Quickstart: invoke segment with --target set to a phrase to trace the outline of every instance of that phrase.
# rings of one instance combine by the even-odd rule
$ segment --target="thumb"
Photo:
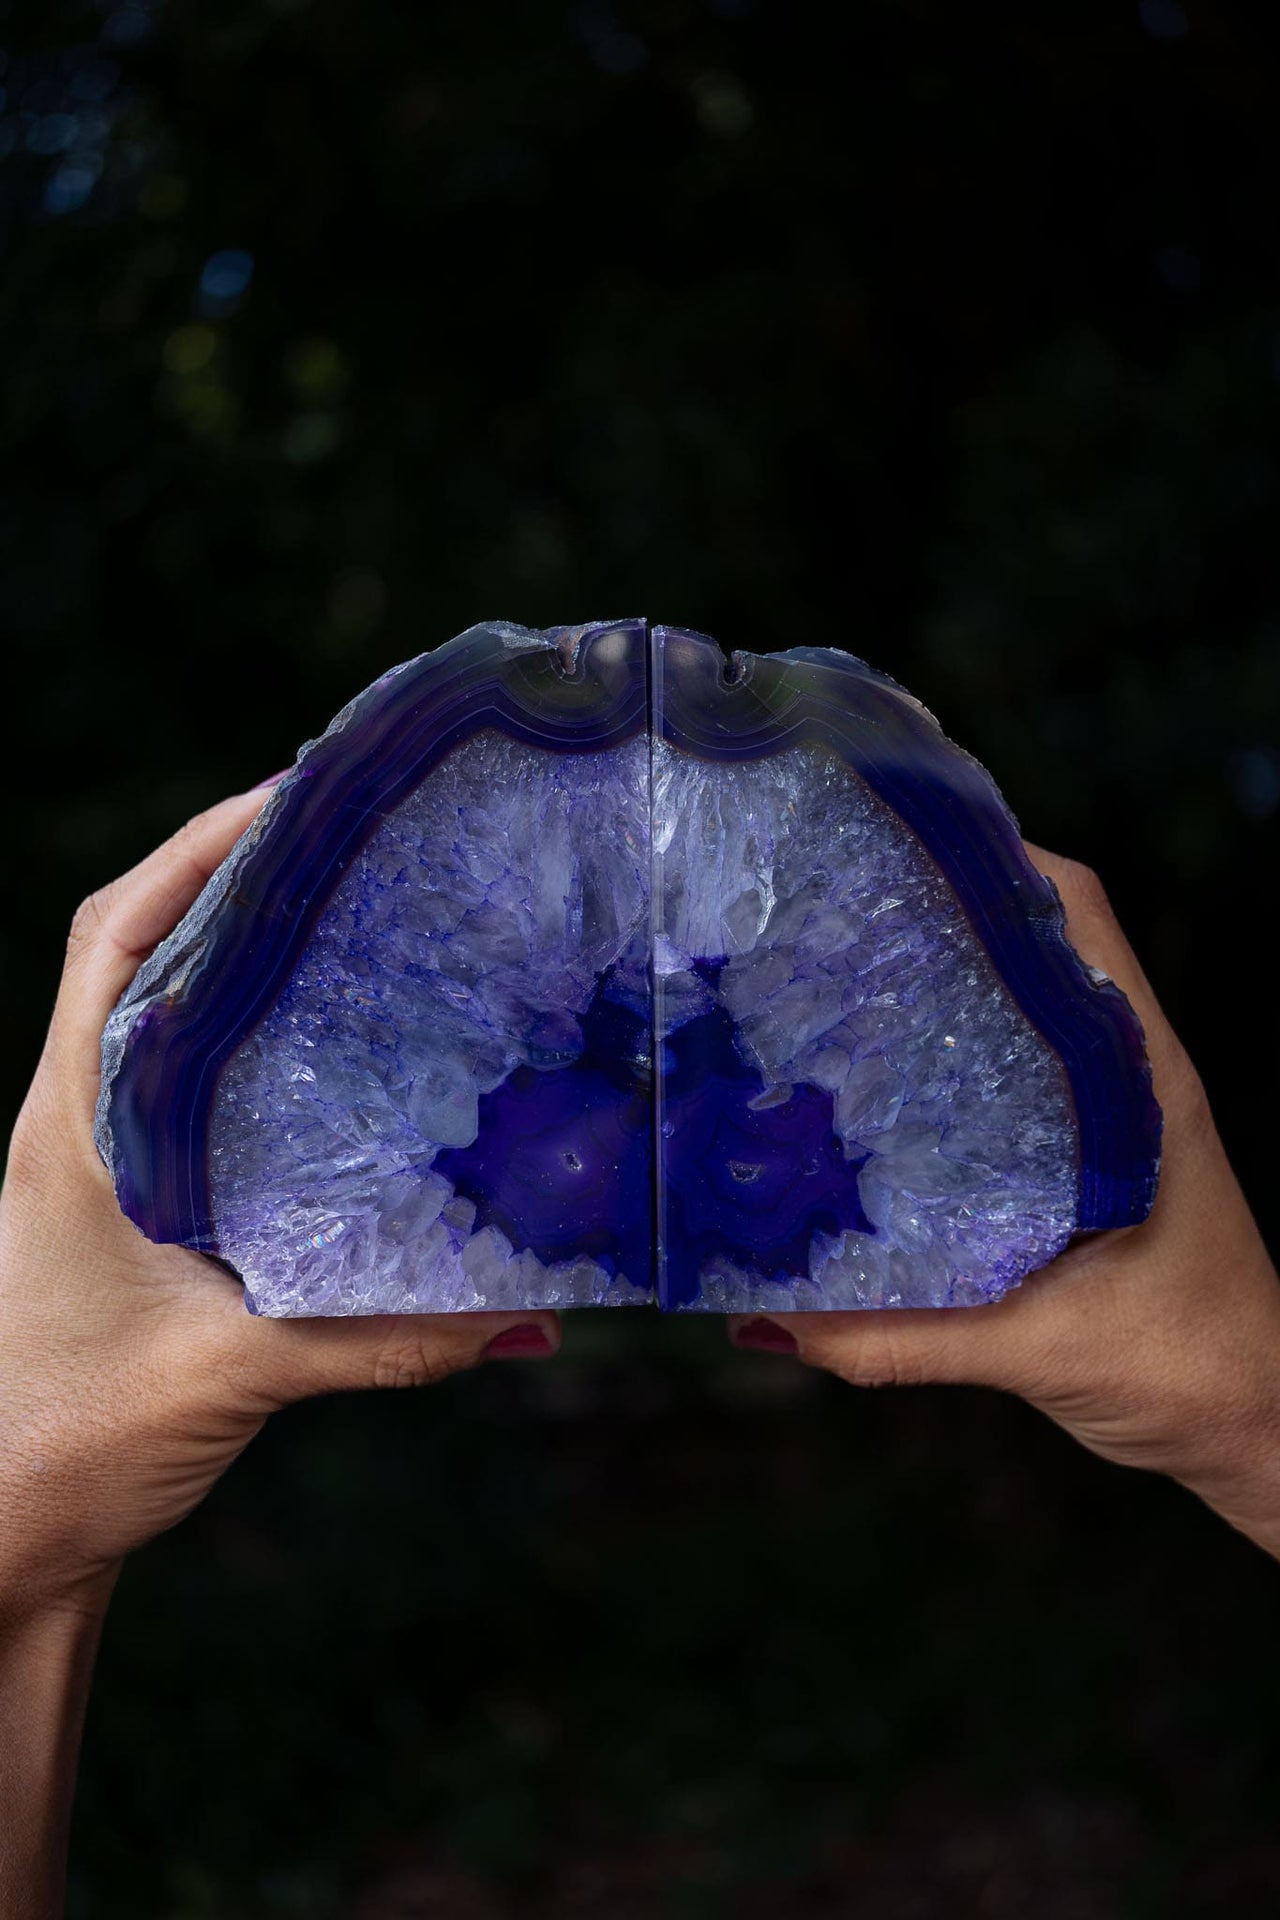
[[[959,1310],[946,1309],[800,1312],[771,1316],[730,1316],[727,1328],[731,1342],[739,1348],[792,1354],[807,1365],[829,1371],[856,1386],[869,1387],[938,1384],[980,1384],[1027,1394],[1039,1369],[1038,1341],[1028,1319],[1031,1296],[1014,1292],[995,1305]]]
[[[270,1320],[241,1313],[234,1367],[246,1390],[269,1411],[309,1396],[351,1389],[429,1386],[490,1359],[551,1357],[560,1347],[561,1331],[558,1315],[550,1311],[455,1313],[435,1315],[387,1315],[333,1319]]]

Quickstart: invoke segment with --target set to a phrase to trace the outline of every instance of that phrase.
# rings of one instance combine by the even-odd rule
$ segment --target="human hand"
[[[254,1317],[245,1310],[241,1287],[212,1262],[183,1248],[150,1244],[122,1215],[92,1139],[102,1024],[142,958],[170,931],[266,798],[260,790],[227,800],[192,822],[135,870],[86,902],[76,917],[48,1042],[14,1134],[0,1206],[0,1618],[53,1605],[92,1608],[104,1599],[124,1554],[189,1513],[273,1411],[290,1401],[336,1389],[429,1384],[496,1353],[552,1353],[560,1342],[557,1316],[547,1311],[283,1322]]]
[[[729,1337],[739,1346],[789,1352],[860,1387],[933,1382],[987,1385],[1019,1394],[1107,1460],[1166,1473],[1197,1493],[1231,1523],[1280,1558],[1280,1283],[1219,1140],[1200,1079],[1166,1020],[1094,874],[1075,863],[1029,847],[1032,862],[1056,884],[1066,906],[1068,935],[1083,959],[1108,974],[1125,991],[1143,1022],[1157,1096],[1164,1110],[1164,1157],[1158,1193],[1150,1219],[1138,1226],[1082,1239],[997,1304],[978,1309],[787,1314],[781,1318],[735,1316],[729,1322]]]

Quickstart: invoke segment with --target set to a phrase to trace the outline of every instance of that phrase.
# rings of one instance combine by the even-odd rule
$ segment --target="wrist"
[[[0,1431],[0,1632],[11,1622],[32,1621],[57,1613],[100,1619],[106,1608],[124,1557],[102,1552],[107,1540],[93,1537],[111,1517],[110,1505],[98,1497],[75,1448],[63,1459],[61,1449],[14,1421]]]
[[[1274,1557],[1280,1560],[1280,1382],[1273,1403],[1236,1422],[1233,1429],[1204,1459],[1175,1476],[1225,1520]]]
[[[100,1579],[75,1595],[34,1605],[29,1595],[0,1613],[0,1911],[14,1920],[54,1920],[61,1913],[66,1853],[76,1764],[91,1676],[110,1587]]]
[[[1263,1255],[1249,1290],[1254,1310],[1215,1348],[1209,1342],[1201,1353],[1196,1390],[1187,1392],[1184,1417],[1175,1424],[1180,1443],[1166,1470],[1229,1523],[1275,1557],[1280,1558],[1280,1292],[1273,1267]]]
[[[69,1631],[79,1625],[101,1629],[123,1561],[80,1570],[49,1567],[0,1558],[0,1649],[24,1634],[56,1635],[55,1623],[61,1623]]]

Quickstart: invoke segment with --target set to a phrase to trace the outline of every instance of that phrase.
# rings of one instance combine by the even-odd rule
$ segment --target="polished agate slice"
[[[1032,868],[991,778],[903,690],[848,655],[822,648],[728,659],[705,637],[631,621],[541,632],[489,623],[383,677],[309,746],[178,929],[145,964],[106,1027],[97,1138],[126,1214],[151,1238],[212,1254],[242,1277],[252,1310],[279,1316],[628,1304],[720,1311],[968,1305],[995,1300],[1083,1232],[1133,1223],[1149,1211],[1158,1171],[1159,1122],[1137,1020],[1123,995],[1073,954],[1053,887]]]

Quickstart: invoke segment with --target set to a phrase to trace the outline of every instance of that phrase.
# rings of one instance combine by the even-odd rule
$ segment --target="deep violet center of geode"
[[[838,1236],[847,1230],[875,1234],[861,1204],[856,1177],[871,1155],[848,1155],[835,1126],[832,1093],[805,1083],[794,1087],[787,1099],[761,1106],[768,1090],[761,1073],[737,1051],[733,1019],[721,1006],[678,1027],[664,1047],[664,1143],[669,1171],[665,1185],[664,1254],[666,1291],[672,1307],[689,1306],[698,1296],[701,1274],[717,1255],[775,1285],[808,1268],[814,1235]]]
[[[602,978],[580,1023],[581,1052],[571,1066],[541,1071],[523,1064],[479,1100],[476,1139],[467,1146],[441,1149],[433,1167],[475,1211],[475,1226],[500,1231],[517,1254],[527,1250],[548,1266],[584,1252],[612,1278],[646,1272],[652,1259],[652,1080],[648,1028],[639,1015],[610,997],[611,969]]]
[[[528,1250],[547,1266],[585,1252],[611,1277],[642,1271],[651,1257],[652,1079],[647,1025],[635,1012],[611,999],[606,974],[581,1022],[582,1051],[572,1066],[541,1072],[523,1065],[480,1100],[475,1142],[438,1152],[433,1167],[475,1211],[475,1228],[501,1231],[516,1253]],[[835,1126],[832,1093],[807,1084],[796,1087],[785,1101],[759,1105],[768,1090],[761,1075],[737,1050],[731,1016],[721,1007],[683,1024],[666,1043],[663,1065],[666,1113],[665,1263],[668,1303],[675,1308],[693,1303],[707,1257],[720,1253],[778,1283],[804,1268],[815,1233],[875,1232],[862,1208],[855,1179],[870,1154],[849,1158]],[[699,973],[715,980],[723,963],[699,963]]]

